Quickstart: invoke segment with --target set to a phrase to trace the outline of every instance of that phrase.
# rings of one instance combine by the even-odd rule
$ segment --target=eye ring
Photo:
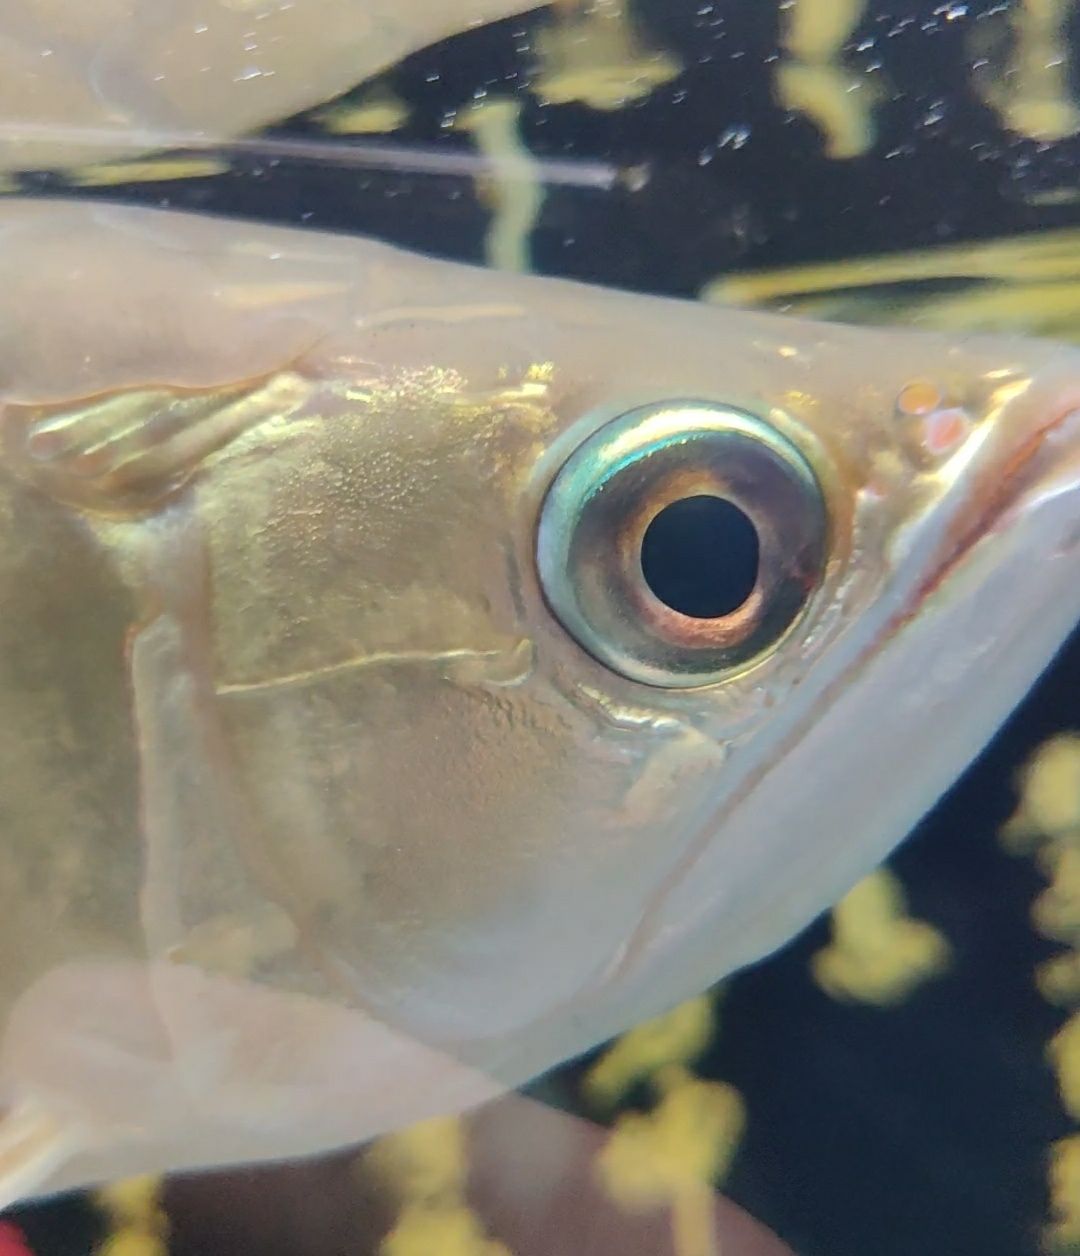
[[[801,617],[825,570],[830,525],[823,490],[807,458],[780,430],[751,413],[728,406],[690,401],[639,407],[606,424],[580,445],[558,472],[544,499],[537,536],[537,564],[545,599],[564,628],[591,655],[624,677],[656,687],[687,688],[720,683],[760,661],[775,649]],[[647,579],[642,554],[648,530],[669,508],[700,498],[725,501],[752,526],[757,540],[756,569],[737,604],[718,615],[689,614],[661,599]],[[725,554],[704,577],[725,579]]]

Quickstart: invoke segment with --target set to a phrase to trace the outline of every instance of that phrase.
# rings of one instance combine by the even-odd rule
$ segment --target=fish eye
[[[773,652],[798,620],[822,578],[827,555],[829,523],[822,489],[807,458],[779,429],[747,411],[709,403],[683,402],[637,408],[606,424],[580,445],[558,472],[545,498],[538,528],[537,563],[545,598],[559,621],[586,651],[621,675],[656,687],[691,687],[719,683]]]

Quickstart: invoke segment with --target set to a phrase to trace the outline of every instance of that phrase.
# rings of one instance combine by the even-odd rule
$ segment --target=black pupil
[[[649,524],[642,542],[641,564],[644,577],[653,594],[668,607],[687,616],[704,619],[720,617],[737,610],[749,598],[757,580],[759,561],[759,539],[750,517],[732,503],[722,498],[702,495],[681,499],[664,508]]]

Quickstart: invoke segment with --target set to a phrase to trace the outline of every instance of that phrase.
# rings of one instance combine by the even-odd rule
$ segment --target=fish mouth
[[[955,576],[978,551],[990,549],[1034,512],[1043,513],[1062,498],[1070,498],[1080,490],[1080,395],[1076,396],[1049,421],[1038,426],[1002,460],[995,457],[983,476],[984,484],[973,493],[968,505],[945,536],[941,554],[922,586],[915,592],[906,611],[896,619],[888,636],[892,636],[921,612],[926,602]],[[1076,516],[1076,526],[1066,531],[1054,547],[1054,556],[1070,552],[1080,541],[1080,504],[1069,502]]]
[[[1013,525],[1020,514],[1043,507],[1075,492],[1080,486],[1080,397],[1075,404],[1052,423],[1038,432],[1017,452],[1016,461],[1006,472],[1006,485],[1010,486],[1002,495],[1004,500],[992,502],[985,532],[995,534]],[[1068,552],[1080,541],[1080,510],[1075,507],[1077,525],[1062,538],[1060,553]]]

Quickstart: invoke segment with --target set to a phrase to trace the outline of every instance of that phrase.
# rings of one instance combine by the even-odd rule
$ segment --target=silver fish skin
[[[451,265],[362,240],[119,207],[11,200],[0,205],[0,1184],[0,1201],[129,1174],[287,1157],[344,1145],[509,1088],[775,950],[882,859],[974,757],[1047,663],[1080,614],[1080,354],[1052,343],[829,326]],[[746,476],[763,553],[752,602],[764,615],[779,587],[800,597],[783,629],[706,683],[685,683],[699,652],[733,649],[766,621],[743,610],[712,621],[677,614],[650,594],[625,540],[679,492],[735,482],[769,442],[784,453],[777,497]],[[568,472],[616,430],[627,441],[656,430],[672,475],[653,477],[646,459],[634,491],[602,494],[588,563],[561,571],[538,535],[584,536]],[[584,641],[564,603],[586,588],[637,652],[632,666],[601,635]],[[719,421],[725,457],[694,461],[703,416]],[[821,558],[807,577],[777,538],[795,535]]]
[[[334,99],[419,49],[467,29],[513,16],[531,8],[527,0],[300,0],[262,4],[228,0],[100,0],[87,6],[64,0],[6,0],[0,15],[0,171],[46,169],[135,156],[148,151],[216,145]]]

